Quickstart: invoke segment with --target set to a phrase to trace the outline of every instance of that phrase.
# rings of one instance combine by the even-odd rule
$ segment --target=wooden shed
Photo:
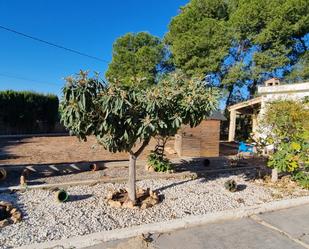
[[[214,114],[210,116],[207,120],[203,120],[199,126],[192,128],[189,126],[183,126],[175,137],[175,143],[174,148],[179,156],[198,157],[219,157],[220,129],[220,122],[227,119],[219,112],[215,112]]]

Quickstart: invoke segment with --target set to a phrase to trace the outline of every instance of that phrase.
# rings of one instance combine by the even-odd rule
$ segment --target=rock
[[[25,186],[27,181],[26,182],[26,177],[23,175],[21,175],[20,178],[20,184],[21,186]]]
[[[146,164],[145,166],[145,170],[149,172],[155,172],[155,170],[153,166]]]
[[[9,223],[8,219],[3,219],[5,220],[0,221],[0,228],[2,228],[8,225],[9,225]]]
[[[150,194],[149,194],[151,198],[158,200],[159,200],[158,194],[156,192],[152,191],[150,191]]]
[[[18,211],[16,208],[14,208],[10,210],[10,214],[13,214]]]
[[[122,204],[122,207],[127,208],[131,208],[132,210],[135,206],[134,203],[130,200],[126,201]]]
[[[141,205],[141,209],[146,209],[152,206],[150,203],[145,202]]]
[[[143,188],[138,188],[136,192],[137,192],[138,195],[144,195],[146,191],[147,190],[141,189]]]
[[[155,172],[155,171],[154,167],[150,166],[152,167],[149,167],[148,171],[151,172]]]
[[[13,222],[13,223],[17,223],[17,222],[21,221],[22,215],[21,216],[21,212],[18,211],[14,213],[13,212],[11,219]]]
[[[148,201],[151,206],[153,206],[157,204],[158,204],[159,200],[152,198],[151,197],[149,201]]]
[[[106,199],[107,199],[111,200],[113,197],[114,193],[110,191],[110,193],[109,191],[106,197]]]
[[[120,208],[122,205],[120,201],[110,200],[108,200],[108,204],[112,207],[116,208]]]

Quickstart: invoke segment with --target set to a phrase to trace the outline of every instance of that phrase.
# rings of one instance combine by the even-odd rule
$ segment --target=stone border
[[[21,221],[22,217],[22,213],[15,207],[14,207],[12,203],[4,201],[0,201],[0,206],[5,209],[5,212],[9,213],[9,217],[6,218],[0,221],[0,229],[8,225],[17,223]]]
[[[99,232],[83,236],[80,236],[56,241],[52,241],[19,247],[17,249],[37,249],[60,248],[64,249],[75,248],[83,248],[97,245],[101,243],[114,240],[125,239],[149,233],[165,233],[180,229],[182,229],[221,221],[230,220],[247,217],[256,214],[294,207],[300,205],[309,204],[309,196],[292,199],[282,200],[249,207],[210,213],[205,215],[191,216],[179,219],[156,223],[146,224],[144,225],[121,229],[116,229],[108,231]]]

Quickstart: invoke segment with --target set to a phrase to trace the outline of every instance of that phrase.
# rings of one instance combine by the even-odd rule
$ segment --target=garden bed
[[[0,164],[9,165],[31,164],[36,165],[48,163],[60,163],[96,161],[107,161],[116,160],[114,161],[128,160],[128,153],[111,153],[105,150],[102,146],[97,144],[95,137],[89,137],[87,142],[79,141],[75,136],[55,136],[53,137],[41,137],[19,138],[0,138]],[[155,145],[155,141],[152,141],[142,154],[140,159],[145,159],[149,153],[149,151],[154,149]],[[173,148],[173,140],[170,140],[167,146]],[[170,158],[176,158],[176,155],[169,155]]]
[[[276,188],[270,187],[248,179],[247,174],[240,174],[232,176],[228,174],[219,174],[211,177],[201,178],[193,180],[188,178],[183,179],[155,180],[144,180],[137,183],[139,187],[155,190],[164,197],[161,203],[144,210],[140,210],[110,207],[107,203],[106,197],[110,191],[125,187],[125,184],[97,184],[93,186],[74,186],[66,189],[70,196],[68,202],[58,203],[55,199],[53,190],[26,190],[25,192],[1,193],[0,199],[11,202],[23,211],[23,222],[4,227],[1,231],[0,244],[2,248],[14,247],[34,243],[60,239],[102,231],[109,230],[174,219],[192,215],[198,215],[218,211],[232,209],[260,204],[280,199],[285,199],[309,194],[309,192],[295,186],[293,191],[286,192]],[[235,179],[239,186],[237,192],[231,193],[224,188],[224,182],[229,179]]]

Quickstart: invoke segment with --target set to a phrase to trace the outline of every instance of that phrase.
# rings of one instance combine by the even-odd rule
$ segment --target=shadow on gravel
[[[68,200],[66,201],[68,202],[72,202],[84,200],[92,197],[94,195],[88,194],[84,194],[86,195],[70,195]]]
[[[185,183],[192,181],[192,179],[188,179],[190,180],[186,180],[179,182],[173,183],[157,189],[154,191],[163,191],[169,188],[184,184]]]
[[[186,160],[180,160],[179,163],[174,164],[174,170],[177,172],[189,172],[194,173],[203,181],[207,181],[210,179],[214,179],[223,177],[227,177],[239,175],[244,175],[247,182],[254,179],[260,178],[264,175],[269,173],[265,163],[265,159],[261,158],[256,158],[238,159],[234,167],[235,160],[223,157],[215,157],[213,158],[194,158]]]
[[[244,184],[240,184],[238,185],[237,186],[237,191],[242,191],[246,189],[248,187]]]

